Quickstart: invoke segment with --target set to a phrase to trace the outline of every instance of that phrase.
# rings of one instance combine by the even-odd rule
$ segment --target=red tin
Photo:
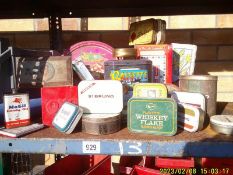
[[[194,158],[170,158],[156,157],[155,162],[156,167],[163,168],[189,168],[194,167]]]
[[[172,65],[172,49],[170,45],[166,44],[162,45],[136,45],[135,47],[137,50],[137,58],[144,59],[148,59],[152,61],[153,71],[153,76],[152,81],[158,83],[172,83],[173,68]]]
[[[161,174],[160,171],[161,170],[156,170],[152,169],[139,166],[136,165],[136,167],[135,165],[131,173],[129,174],[132,175],[165,175],[165,174]],[[166,174],[166,175],[170,175],[168,174]]]
[[[52,122],[55,115],[60,108],[64,102],[70,102],[77,105],[78,103],[78,90],[77,86],[65,86],[63,87],[45,87],[41,88],[42,109],[42,121],[44,125],[51,126],[53,127]]]

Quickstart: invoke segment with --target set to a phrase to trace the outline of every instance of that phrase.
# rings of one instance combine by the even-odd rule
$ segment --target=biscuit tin
[[[165,85],[160,83],[138,83],[134,85],[133,90],[133,95],[134,97],[149,98],[167,98],[167,89]]]
[[[163,45],[136,45],[135,47],[137,50],[137,57],[141,59],[151,60],[152,61],[153,69],[153,74],[152,81],[158,83],[172,83],[172,76],[173,72],[172,65],[172,49],[170,45],[165,44]]]
[[[75,128],[77,125],[83,113],[83,109],[71,103],[67,102],[65,102],[61,107],[57,113],[56,114],[52,122],[52,125],[60,131],[65,133],[68,134],[72,133]]]
[[[212,129],[219,133],[220,133],[228,135],[233,135],[233,115],[215,115],[210,117],[210,125]]]
[[[102,135],[114,133],[120,130],[121,128],[121,116],[118,112],[118,114],[84,114],[82,118],[82,132],[83,132],[95,135]]]
[[[169,98],[159,99],[137,98],[131,98],[128,102],[128,120],[127,125],[129,130],[133,132],[144,133],[159,135],[171,136],[176,134],[177,128],[177,106],[176,102],[172,99]]]
[[[187,131],[191,132],[195,132],[200,130],[203,129],[205,113],[201,108],[195,106],[182,103],[178,104],[178,114],[177,118],[178,122],[178,126],[182,128]]]
[[[164,42],[165,40],[165,36],[166,22],[163,20],[159,19],[155,19],[151,18],[152,19],[142,20],[144,21],[135,22],[130,24],[129,35],[129,45],[148,44],[160,44]]]
[[[123,89],[122,85],[120,81],[112,80],[94,80],[92,81],[84,80],[79,83],[78,87],[79,91],[78,90],[79,102],[79,106],[84,109],[84,113],[119,113],[122,111],[123,107]]]

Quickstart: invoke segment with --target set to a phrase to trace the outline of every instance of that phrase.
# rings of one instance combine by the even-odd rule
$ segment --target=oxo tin
[[[133,90],[133,95],[134,97],[149,98],[167,98],[167,89],[165,85],[160,83],[138,83],[134,85]]]
[[[159,99],[137,98],[131,98],[128,102],[128,129],[133,132],[144,133],[159,135],[171,136],[176,134],[177,128],[177,106],[176,102],[172,99],[168,98]]]

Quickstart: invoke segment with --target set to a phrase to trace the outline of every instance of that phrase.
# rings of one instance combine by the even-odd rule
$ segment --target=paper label
[[[83,141],[82,147],[83,151],[83,153],[98,153],[96,154],[100,153],[100,142],[98,141]]]

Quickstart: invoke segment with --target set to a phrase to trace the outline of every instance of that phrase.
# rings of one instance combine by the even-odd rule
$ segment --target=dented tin
[[[159,99],[137,98],[131,98],[128,103],[128,129],[133,132],[144,133],[159,135],[171,136],[176,134],[177,130],[177,106],[176,102],[172,99],[168,98]]]
[[[200,130],[203,129],[205,113],[201,108],[195,106],[182,103],[178,103],[178,114],[177,118],[178,122],[178,126],[182,128],[187,131],[191,132],[195,132]]]
[[[112,80],[96,80],[90,81],[84,80],[79,83],[78,87],[79,91],[78,92],[79,100],[79,104],[82,109],[83,107],[84,113],[119,113],[122,111],[123,107],[123,89],[122,85],[120,81]]]
[[[138,83],[134,85],[133,90],[133,95],[134,97],[149,98],[167,98],[167,89],[165,85],[160,83]]]
[[[228,135],[233,135],[233,115],[215,115],[210,117],[210,125],[212,129],[219,133],[220,133]]]

